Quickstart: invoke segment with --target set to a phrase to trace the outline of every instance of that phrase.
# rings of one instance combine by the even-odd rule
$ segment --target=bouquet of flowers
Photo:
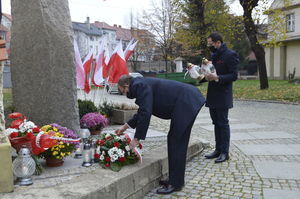
[[[100,131],[105,127],[108,125],[108,119],[102,115],[98,113],[94,112],[96,113],[88,113],[83,116],[80,120],[80,124],[82,128],[88,128],[91,132],[92,133],[94,131]]]
[[[38,155],[41,158],[47,159],[48,158],[62,159],[67,156],[69,155],[78,148],[79,144],[79,142],[75,141],[79,137],[72,130],[68,129],[57,124],[49,124],[51,125],[46,125],[41,128],[44,132],[52,137],[55,137],[56,141],[57,141],[55,145],[48,149]],[[59,138],[61,138],[61,142],[60,140]],[[68,140],[69,137],[69,142]]]
[[[131,151],[129,147],[129,142],[130,144],[131,140],[128,136],[123,136],[121,137],[114,134],[104,133],[100,135],[100,140],[99,138],[96,142],[97,147],[97,151],[95,154],[95,159],[100,161],[100,165],[105,168],[109,168],[114,171],[120,171],[122,167],[122,166],[135,163],[139,161],[140,157],[138,153]],[[142,149],[142,145],[140,143],[139,148]]]
[[[32,142],[34,142],[35,136],[36,135],[41,131],[33,122],[27,120],[27,119],[23,114],[16,112],[8,115],[9,118],[13,119],[13,120],[10,125],[4,132],[5,135],[8,136],[12,146],[18,151],[24,145],[32,151]]]

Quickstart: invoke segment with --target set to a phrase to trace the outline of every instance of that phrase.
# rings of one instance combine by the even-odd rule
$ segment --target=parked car
[[[112,83],[106,82],[105,84],[105,88],[108,93],[111,94],[121,94],[118,89],[118,87],[117,83]],[[143,77],[143,75],[139,73],[135,72],[133,73],[129,73],[129,76],[130,74],[133,78],[138,77]]]

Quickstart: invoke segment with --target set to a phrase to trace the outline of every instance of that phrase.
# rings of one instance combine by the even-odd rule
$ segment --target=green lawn
[[[233,88],[234,96],[235,99],[245,99],[264,100],[268,100],[286,102],[296,102],[300,103],[300,84],[296,84],[288,83],[288,81],[282,80],[269,80],[269,89],[264,90],[260,90],[260,85],[259,80],[236,80],[238,81],[234,82]],[[207,87],[207,82],[199,86],[200,91],[204,94],[206,94]]]

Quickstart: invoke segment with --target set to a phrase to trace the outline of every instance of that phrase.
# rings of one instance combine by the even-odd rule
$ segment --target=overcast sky
[[[71,17],[72,21],[80,22],[84,22],[89,15],[91,22],[98,21],[102,21],[106,22],[111,25],[116,24],[121,25],[124,27],[130,27],[130,13],[136,16],[143,11],[141,10],[151,7],[151,2],[154,0],[69,0],[70,9]],[[242,7],[240,6],[238,1],[234,1],[236,2],[230,5],[231,11],[232,12],[237,15],[242,15]],[[2,12],[10,14],[10,0],[2,0]]]

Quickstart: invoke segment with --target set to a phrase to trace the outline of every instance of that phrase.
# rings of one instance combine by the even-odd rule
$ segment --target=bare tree
[[[166,71],[168,71],[167,66],[168,61],[173,57],[173,49],[175,42],[174,36],[175,30],[174,25],[177,17],[176,10],[176,4],[174,4],[169,0],[161,0],[160,4],[156,2],[152,1],[152,9],[148,10],[149,11],[144,11],[143,15],[143,19],[141,23],[145,28],[151,32],[156,36],[155,40],[161,51],[165,64]]]

